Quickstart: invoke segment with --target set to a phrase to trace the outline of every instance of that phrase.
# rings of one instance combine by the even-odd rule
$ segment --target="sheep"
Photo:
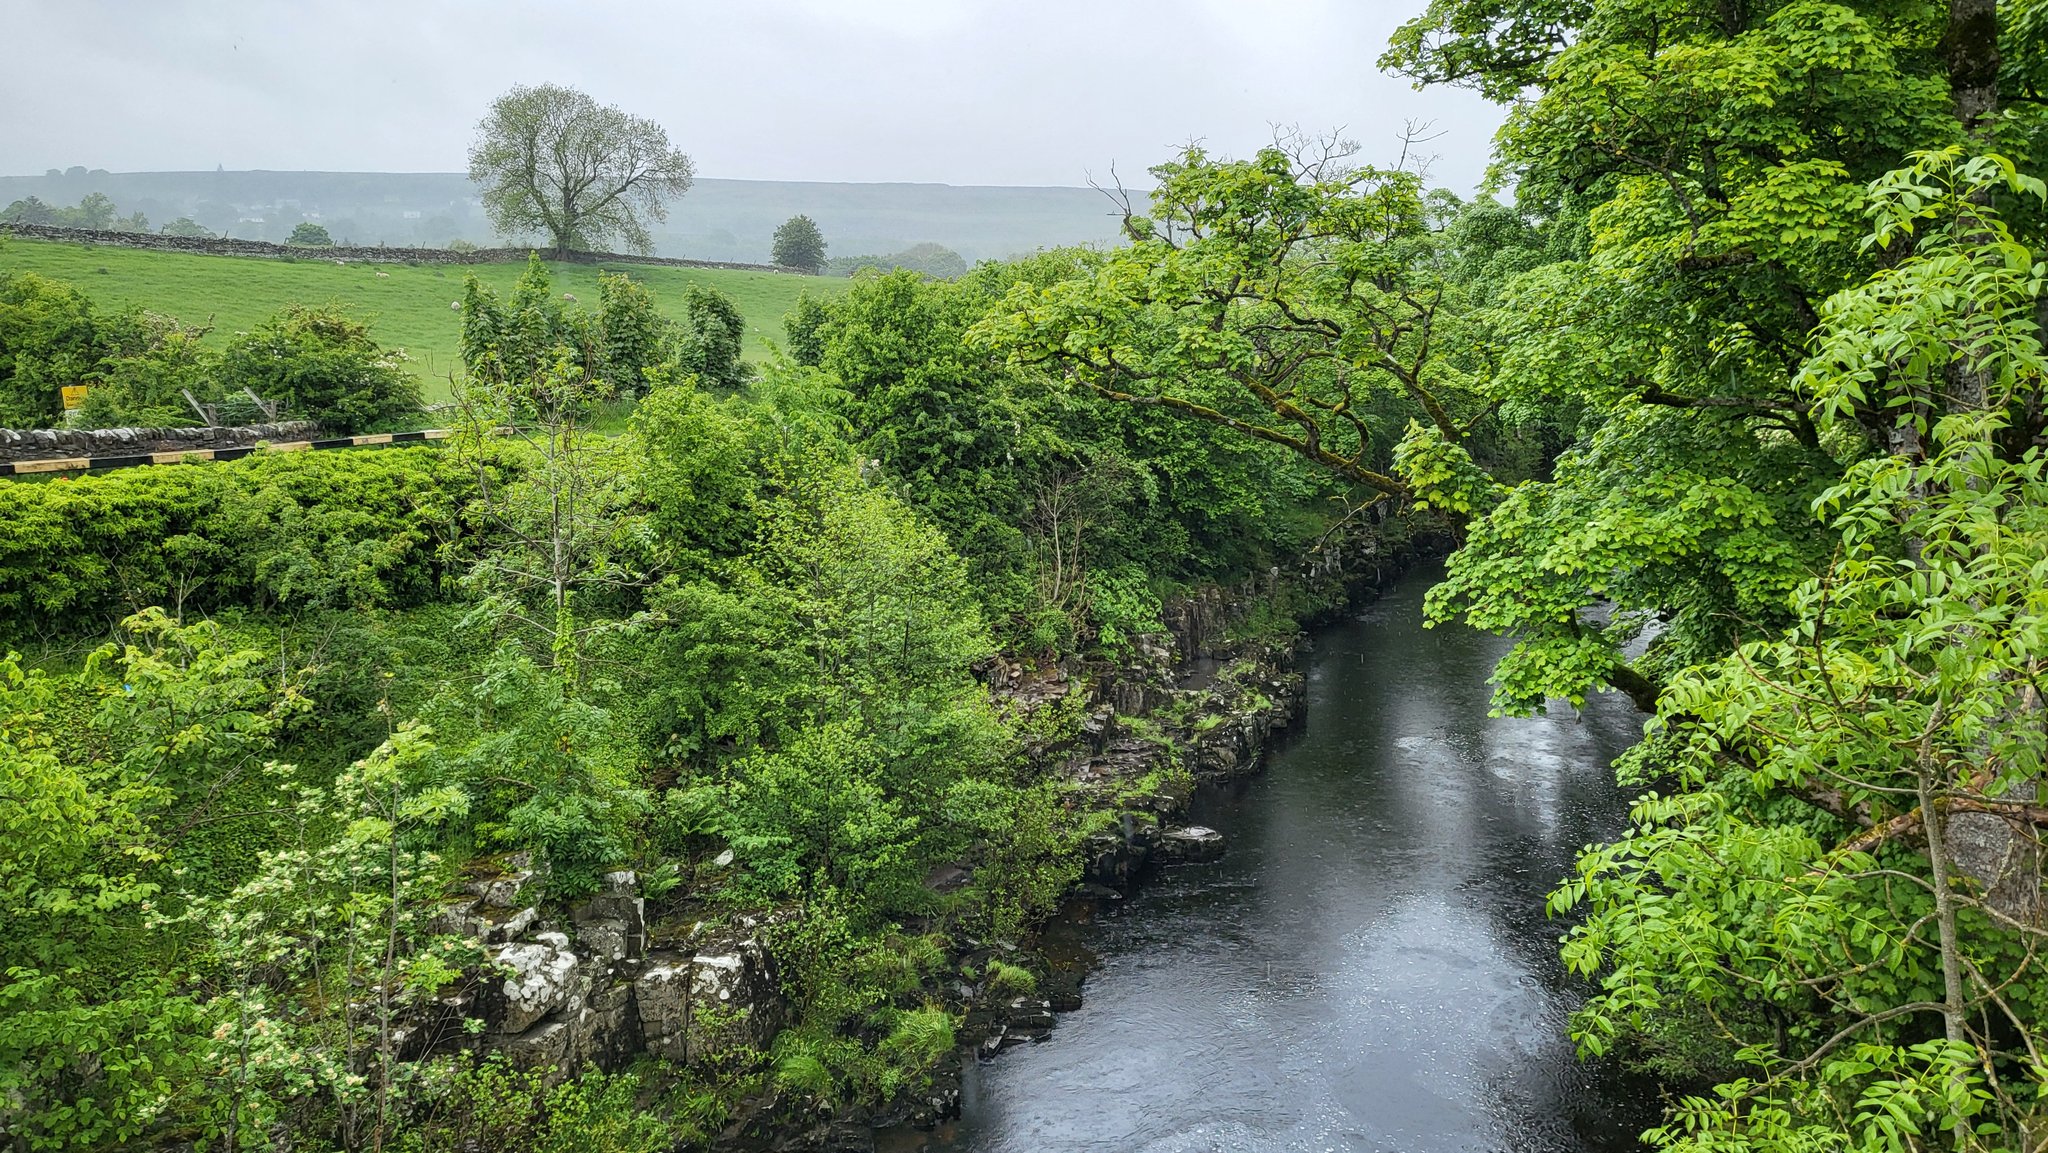
[[[374,275],[378,278],[389,278],[389,274],[382,271],[377,271]]]
[[[456,301],[451,301],[449,306],[451,310],[460,311],[462,307],[462,303],[458,300]]]
[[[570,302],[577,302],[577,297],[570,293],[565,292],[563,295],[563,300]]]

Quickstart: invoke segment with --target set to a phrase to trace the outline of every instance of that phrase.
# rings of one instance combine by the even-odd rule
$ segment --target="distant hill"
[[[834,257],[895,253],[924,241],[944,245],[972,261],[1010,256],[1044,247],[1116,241],[1116,222],[1109,200],[1093,189],[889,183],[830,183],[700,179],[655,234],[657,254],[709,260],[766,262],[774,228],[796,213],[806,213],[819,223]],[[141,210],[155,228],[183,215],[239,238],[282,241],[301,220],[317,220],[339,241],[370,244],[442,246],[457,238],[485,245],[494,239],[467,176],[457,173],[354,173],[246,171],[113,173],[76,168],[40,176],[0,177],[0,206],[30,195],[54,205],[72,205],[91,192],[105,192],[123,214]]]

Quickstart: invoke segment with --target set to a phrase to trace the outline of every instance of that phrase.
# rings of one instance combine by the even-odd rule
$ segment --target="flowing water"
[[[1543,897],[1582,846],[1619,830],[1628,798],[1613,784],[1608,762],[1640,733],[1641,719],[1619,698],[1537,719],[1489,720],[1487,675],[1506,643],[1461,627],[1420,627],[1427,572],[1415,574],[1355,619],[1321,632],[1307,661],[1308,703],[1299,734],[1272,756],[1267,772],[1233,794],[1201,799],[1191,817],[1230,836],[1224,861],[1163,872],[1124,904],[1054,925],[1048,943],[1094,955],[1083,1009],[1062,1016],[1052,1038],[968,1071],[963,1119],[918,1142],[929,1149],[994,1153],[1287,1150],[1606,1152],[1627,1149],[1653,1115],[1642,1087],[1576,1062],[1564,1026],[1584,991],[1562,973]]]

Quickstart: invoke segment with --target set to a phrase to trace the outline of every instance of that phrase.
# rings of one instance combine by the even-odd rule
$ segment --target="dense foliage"
[[[401,367],[398,354],[381,348],[370,336],[368,326],[337,310],[291,305],[252,332],[236,334],[225,347],[216,367],[217,386],[223,396],[253,395],[336,432],[351,432],[389,425],[419,413],[421,398],[418,380]]]
[[[0,424],[9,427],[41,427],[50,424],[62,411],[62,387],[80,383],[97,365],[105,346],[99,337],[90,300],[74,288],[38,276],[16,274],[0,278]]]
[[[1712,1097],[1688,1098],[1656,1137],[1673,1148],[1715,1148],[1721,1134],[1742,1133],[1759,1147],[1820,1147],[1847,1128],[1864,1149],[1937,1139],[1965,1148],[2031,1148],[2048,1109],[2048,1071],[2039,1058],[2048,977],[2036,955],[2041,935],[2039,831],[2048,821],[2036,789],[2045,762],[2038,689],[2045,499],[2038,445],[2011,452],[2014,422],[2039,411],[2047,362],[2034,316],[2042,266],[1979,198],[1995,184],[2038,198],[2042,182],[1951,153],[1924,155],[1914,169],[1876,187],[1878,242],[1917,232],[1912,256],[1827,304],[1816,357],[1801,376],[1824,428],[1851,417],[1859,400],[1879,394],[1909,401],[1923,456],[1879,455],[1857,462],[1815,503],[1839,547],[1787,600],[1790,628],[1746,638],[1734,655],[1690,669],[1670,687],[1651,740],[1630,761],[1637,777],[1669,774],[1677,788],[1643,798],[1627,838],[1589,853],[1555,905],[1588,904],[1591,916],[1568,940],[1566,959],[1604,985],[1576,1026],[1583,1045],[1602,1052],[1633,1024],[1669,1041],[1667,1004],[1688,999],[1709,1009],[1713,1038],[1753,1071]],[[1949,384],[1957,369],[1982,364],[1987,388],[1979,402],[1958,404]],[[1945,416],[1926,412],[1937,397],[1953,407]]]
[[[1427,197],[1407,173],[1350,166],[1341,147],[1287,138],[1247,162],[1218,161],[1195,149],[1160,169],[1150,209],[1127,209],[1129,244],[1081,277],[1012,290],[1010,316],[981,324],[974,337],[1097,395],[1282,446],[1386,500],[1432,504],[1469,522],[1430,608],[1515,637],[1495,676],[1499,709],[1526,712],[1615,687],[1658,719],[1623,771],[1649,792],[1625,841],[1591,849],[1554,908],[1581,912],[1566,958],[1603,987],[1578,1022],[1580,1042],[1718,1091],[1685,1101],[1652,1140],[1683,1149],[2038,1148],[2044,1128],[2036,952],[2043,934],[2038,592],[2043,288],[2039,79],[2044,23],[2035,4],[1566,3],[1436,0],[1397,35],[1382,63],[1429,83],[1465,83],[1511,105],[1495,172],[1516,186],[1516,210]],[[1372,405],[1402,395],[1427,418],[1391,427]]]
[[[258,455],[215,468],[125,470],[100,477],[0,486],[0,611],[10,639],[82,628],[99,633],[133,611],[162,605],[175,615],[242,608],[265,612],[319,608],[385,608],[419,604],[438,596],[462,547],[461,515],[471,478],[431,450],[405,449],[342,456]]]
[[[1431,607],[1517,639],[1496,673],[1496,706],[1521,712],[1616,687],[1658,718],[1624,772],[1649,792],[1625,841],[1592,849],[1554,907],[1583,913],[1566,958],[1603,985],[1576,1027],[1589,1052],[1618,1050],[1679,1080],[1723,1085],[1678,1107],[1653,1141],[1684,1149],[2037,1149],[2045,1128],[2036,953],[2043,934],[2038,592],[2043,287],[2039,85],[2043,24],[2035,4],[1505,2],[1436,0],[1397,35],[1382,63],[1429,83],[1466,83],[1512,106],[1496,159],[1518,209],[1436,210],[1405,173],[1348,167],[1340,152],[1287,141],[1247,162],[1216,161],[1196,150],[1161,168],[1151,210],[1126,213],[1131,243],[1089,276],[1012,293],[1012,315],[978,332],[1018,363],[1053,365],[1074,385],[1139,408],[1165,409],[1288,449],[1390,500],[1430,503],[1470,522]],[[1429,415],[1402,431],[1371,417],[1372,399],[1404,392]],[[1531,471],[1503,448],[1518,441],[1547,449]]]
[[[469,379],[499,384],[543,379],[566,351],[570,365],[596,392],[612,398],[639,396],[654,382],[688,375],[725,390],[738,388],[748,370],[741,358],[746,324],[736,305],[717,290],[693,284],[685,287],[680,317],[672,320],[657,311],[648,289],[623,274],[601,273],[595,310],[567,307],[576,301],[572,294],[556,294],[547,268],[533,254],[509,298],[503,299],[473,276],[465,281],[460,348]]]

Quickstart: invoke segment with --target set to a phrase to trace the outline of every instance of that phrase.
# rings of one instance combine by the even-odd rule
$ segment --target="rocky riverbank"
[[[1303,634],[1262,622],[1333,614],[1374,595],[1435,542],[1371,533],[1245,587],[1206,589],[1168,605],[1161,634],[1141,638],[1117,661],[992,659],[980,670],[993,700],[1026,732],[1028,758],[1059,781],[1087,831],[1075,902],[1118,902],[1157,868],[1214,860],[1228,850],[1221,834],[1184,819],[1193,792],[1252,775],[1300,710],[1305,680],[1295,665]],[[528,860],[518,856],[478,863],[436,919],[442,930],[471,940],[479,952],[478,976],[417,1015],[400,1038],[405,1056],[461,1050],[501,1054],[515,1066],[562,1079],[589,1065],[614,1071],[651,1057],[688,1069],[727,1053],[765,1050],[790,1015],[767,941],[777,913],[650,917],[642,880],[629,870],[608,874],[598,895],[566,905],[539,900]],[[869,1150],[878,1129],[926,1127],[958,1113],[959,1072],[965,1062],[1052,1037],[1058,1013],[1079,1007],[1086,970],[1079,961],[1045,955],[1032,942],[960,938],[931,1000],[956,1014],[959,1048],[923,1090],[823,1114],[766,1087],[736,1108],[716,1146],[734,1150]],[[944,891],[970,882],[972,864],[936,871],[927,884]],[[728,852],[693,879],[701,886],[733,863]]]
[[[1213,861],[1229,850],[1222,833],[1184,821],[1194,791],[1225,786],[1256,773],[1302,711],[1306,684],[1297,659],[1310,642],[1305,631],[1264,634],[1245,626],[1289,591],[1308,607],[1298,622],[1306,629],[1378,597],[1415,559],[1448,551],[1449,539],[1403,532],[1394,537],[1366,533],[1349,552],[1324,554],[1284,577],[1276,571],[1261,585],[1233,589],[1211,588],[1166,606],[1166,633],[1140,640],[1133,659],[1112,665],[995,663],[986,675],[996,698],[1018,710],[1026,724],[1079,698],[1089,706],[1075,736],[1033,749],[1034,755],[1113,820],[1086,840],[1084,873],[1071,896],[1069,912],[1085,915],[1125,899],[1157,869]],[[1088,959],[1049,953],[1028,942],[967,943],[961,967],[984,972],[991,959],[1030,970],[1037,986],[1030,996],[996,996],[962,983],[949,1001],[962,1017],[960,1060],[992,1060],[1012,1046],[1053,1040],[1059,1014],[1081,1008]],[[845,1153],[872,1153],[876,1130],[924,1128],[959,1113],[959,1064],[935,1072],[932,1089],[910,1107],[847,1115],[808,1135],[813,1143],[777,1146]]]

